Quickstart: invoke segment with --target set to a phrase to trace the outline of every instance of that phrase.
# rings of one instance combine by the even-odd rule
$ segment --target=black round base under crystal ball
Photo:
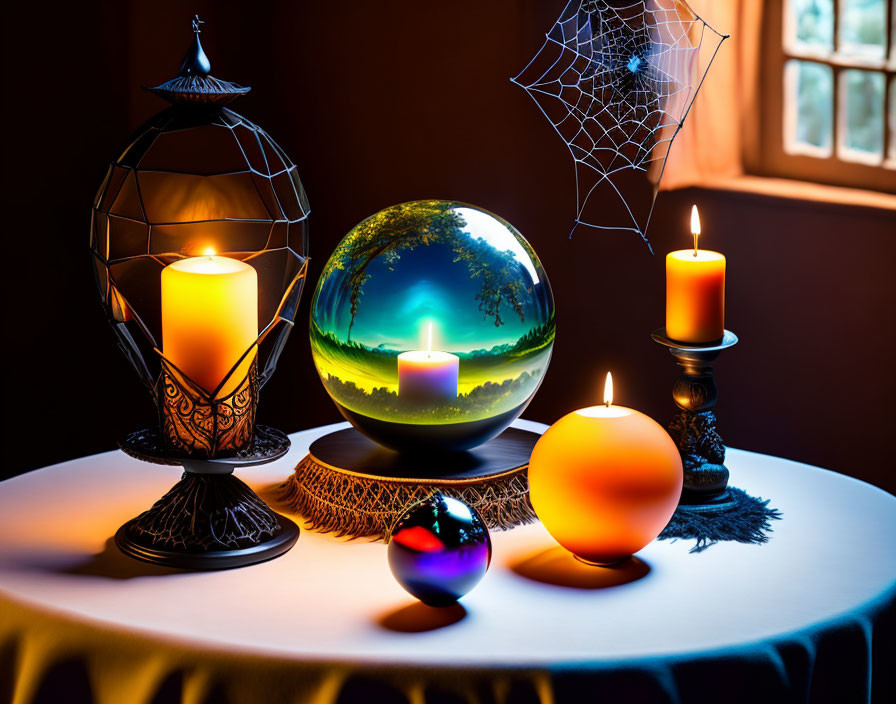
[[[115,535],[115,543],[123,553],[136,559],[161,565],[198,570],[217,570],[249,565],[277,557],[290,549],[299,537],[299,528],[294,522],[276,513],[246,484],[232,474],[234,469],[267,463],[283,456],[289,448],[289,439],[280,430],[257,425],[252,443],[239,453],[223,458],[196,460],[172,455],[165,449],[158,429],[150,428],[130,434],[120,444],[121,449],[133,457],[153,463],[184,466],[185,471],[180,481],[149,509],[123,525]]]

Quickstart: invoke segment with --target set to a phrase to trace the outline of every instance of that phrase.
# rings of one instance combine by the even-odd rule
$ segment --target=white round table
[[[812,466],[732,449],[727,459],[732,484],[770,501],[783,515],[765,546],[721,543],[695,555],[688,541],[654,541],[629,566],[609,571],[582,566],[557,547],[539,523],[493,535],[493,560],[486,578],[455,608],[437,610],[416,603],[391,577],[382,543],[340,540],[305,530],[288,554],[267,563],[227,571],[190,573],[141,563],[122,556],[110,540],[118,526],[150,505],[180,478],[180,468],[145,464],[116,451],[44,468],[0,483],[0,644],[13,702],[53,701],[46,696],[61,689],[71,701],[124,702],[447,702],[564,702],[622,693],[627,701],[867,701],[893,695],[894,605],[896,601],[896,498],[868,484]],[[315,438],[343,424],[294,433],[290,455],[272,464],[240,471],[238,475],[278,509],[276,489]],[[545,426],[519,421],[518,426],[541,431]]]

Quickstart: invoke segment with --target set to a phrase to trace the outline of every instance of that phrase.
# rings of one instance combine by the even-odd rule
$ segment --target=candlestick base
[[[335,532],[338,536],[382,538],[408,506],[420,501],[436,490],[463,501],[477,510],[490,529],[508,529],[533,521],[536,517],[529,501],[527,471],[531,452],[540,434],[511,427],[497,437],[471,450],[463,452],[434,451],[417,453],[397,453],[379,446],[351,427],[331,433],[313,442],[308,455],[297,465],[294,475],[281,486],[283,501],[301,515],[309,527],[322,532]]]
[[[256,426],[252,441],[240,452],[225,458],[195,460],[169,453],[158,428],[145,429],[128,435],[119,445],[125,453],[147,462],[170,465],[182,465],[185,471],[180,481],[149,509],[123,525],[115,534],[115,543],[124,554],[146,562],[189,569],[216,570],[248,565],[274,558],[288,551],[298,539],[300,529],[294,522],[276,513],[246,484],[232,474],[234,469],[267,463],[283,456],[289,448],[289,438],[280,431],[264,426]]]
[[[664,327],[651,334],[653,340],[668,348],[683,372],[673,387],[673,399],[679,411],[670,422],[668,429],[680,452],[684,471],[684,479],[681,503],[690,505],[717,504],[721,507],[731,497],[726,493],[729,473],[724,464],[725,450],[723,441],[716,428],[717,419],[714,410],[718,395],[713,373],[713,364],[723,350],[731,347],[739,341],[733,332],[725,330],[722,340],[702,345],[695,345],[677,341],[666,336]]]
[[[722,340],[702,345],[690,345],[667,338],[664,328],[652,333],[653,340],[668,348],[683,372],[673,387],[673,399],[679,410],[670,423],[668,429],[681,454],[684,474],[682,495],[677,510],[658,539],[693,539],[697,542],[689,552],[698,553],[720,541],[735,541],[747,544],[762,544],[768,541],[772,521],[781,518],[779,510],[768,507],[769,501],[750,496],[740,489],[728,486],[729,473],[724,464],[725,446],[716,428],[717,419],[714,410],[718,394],[713,375],[713,364],[721,352],[737,343],[737,336],[726,329]]]
[[[768,506],[770,500],[754,497],[735,487],[729,487],[721,495],[695,503],[688,503],[684,496],[672,518],[659,536],[660,540],[692,539],[696,541],[690,552],[698,554],[720,541],[735,541],[747,544],[761,545],[768,542],[771,529],[771,521],[782,518],[780,511]]]

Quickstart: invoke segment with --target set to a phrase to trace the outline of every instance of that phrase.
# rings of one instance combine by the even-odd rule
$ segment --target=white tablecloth
[[[0,483],[0,644],[13,702],[26,704],[61,686],[71,697],[102,702],[207,701],[323,702],[381,699],[385,701],[577,701],[581,693],[624,693],[627,701],[776,701],[864,701],[894,694],[892,667],[871,666],[893,656],[896,591],[896,498],[863,482],[803,464],[731,449],[727,460],[732,484],[767,499],[783,514],[766,546],[721,543],[699,554],[689,554],[690,542],[654,542],[638,554],[639,563],[609,574],[579,565],[560,550],[539,523],[493,535],[493,561],[484,581],[462,601],[463,608],[440,611],[418,605],[391,577],[382,543],[340,540],[306,531],[288,554],[261,565],[213,573],[190,573],[143,564],[120,555],[110,540],[118,526],[150,505],[180,478],[180,469],[145,464],[116,451],[48,467]],[[237,473],[276,508],[276,489],[317,436],[342,425],[294,433],[290,455],[277,462]]]

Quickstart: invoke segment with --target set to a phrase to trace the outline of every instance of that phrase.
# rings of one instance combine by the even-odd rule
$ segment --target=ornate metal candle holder
[[[213,458],[242,450],[248,446],[252,440],[259,390],[257,364],[252,364],[247,375],[234,391],[222,398],[213,398],[196,384],[191,382],[178,372],[168,360],[161,357],[162,372],[159,377],[155,394],[158,405],[160,426],[165,447],[173,455],[181,454],[195,458]]]
[[[259,390],[271,377],[294,322],[307,270],[309,205],[295,165],[263,129],[224,106],[251,89],[210,76],[211,66],[199,40],[200,21],[196,18],[190,47],[177,77],[149,90],[172,104],[141,127],[110,165],[93,205],[90,245],[93,267],[103,305],[120,347],[157,405],[160,425],[131,434],[119,444],[125,452],[144,461],[185,467],[183,478],[151,508],[119,528],[114,540],[125,554],[149,562],[196,569],[220,569],[259,562],[288,551],[300,533],[295,523],[273,512],[248,486],[232,475],[233,469],[271,462],[286,453],[290,442],[282,432],[254,424]],[[242,309],[258,316],[238,337],[245,350],[216,388],[197,382],[195,371],[175,367],[183,362],[165,354],[163,287],[164,269],[200,255],[237,262],[242,271],[251,270],[258,299]],[[210,297],[226,304],[216,317],[224,330],[236,329],[230,297]],[[199,319],[209,313],[207,299],[184,295],[182,299],[196,302]]]
[[[698,504],[721,504],[729,501],[727,486],[730,471],[724,466],[725,446],[716,428],[715,408],[718,392],[713,373],[713,364],[721,352],[737,343],[739,338],[732,332],[725,330],[721,341],[699,345],[691,345],[667,338],[663,327],[650,335],[656,342],[668,348],[683,372],[673,387],[673,400],[680,410],[671,420],[668,429],[681,454],[684,472],[684,482],[681,503]]]
[[[185,471],[180,481],[149,509],[123,525],[115,535],[115,542],[126,555],[148,562],[191,569],[223,569],[256,563],[278,556],[291,548],[299,536],[299,530],[295,523],[271,510],[247,485],[232,474],[235,469],[268,463],[281,457],[289,450],[290,440],[281,431],[258,424],[250,443],[233,456],[210,459],[198,459],[172,454],[158,428],[148,428],[129,435],[118,444],[126,454],[141,460],[158,464],[182,465]]]

